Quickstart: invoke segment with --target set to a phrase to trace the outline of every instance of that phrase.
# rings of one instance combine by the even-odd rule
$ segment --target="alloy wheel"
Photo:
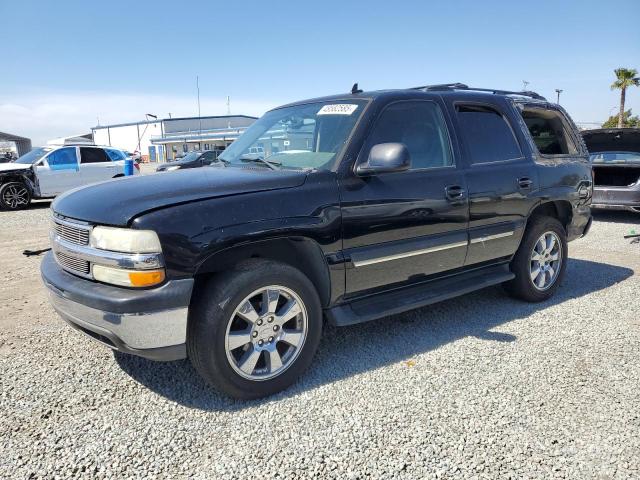
[[[235,372],[241,376],[250,380],[267,380],[282,374],[295,360],[301,352],[307,335],[308,319],[306,308],[299,295],[290,289],[282,286],[273,285],[259,289],[250,294],[237,306],[228,322],[225,339],[225,349],[228,361]]]
[[[555,232],[547,231],[541,235],[534,245],[530,260],[530,277],[533,284],[537,290],[544,291],[548,289],[554,284],[558,277],[560,272],[562,259],[562,245],[558,236]]]
[[[27,189],[24,185],[16,184],[8,185],[3,189],[2,196],[2,200],[5,205],[12,209],[20,208],[18,207],[23,206],[28,205],[29,201],[29,193]]]

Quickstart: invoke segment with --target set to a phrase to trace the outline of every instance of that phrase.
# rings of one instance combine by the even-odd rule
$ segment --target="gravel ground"
[[[16,213],[2,212],[0,308],[0,478],[79,477],[249,478],[410,478],[640,478],[640,323],[638,302],[640,247],[622,239],[622,234],[639,223],[640,217],[622,213],[599,213],[589,236],[571,243],[567,276],[557,296],[544,304],[532,305],[508,299],[497,287],[423,309],[361,326],[326,330],[314,366],[293,388],[272,398],[250,402],[230,401],[204,385],[187,361],[161,364],[109,352],[62,324],[48,305],[38,274],[39,258],[21,256],[22,249],[47,246],[47,203]]]

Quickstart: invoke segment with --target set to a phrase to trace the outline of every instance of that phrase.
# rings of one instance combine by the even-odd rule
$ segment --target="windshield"
[[[590,160],[594,163],[640,163],[640,153],[636,152],[599,152],[590,154]]]
[[[203,152],[190,151],[192,152],[190,152],[184,156],[178,159],[180,162],[185,161],[187,162],[197,160],[202,153]]]
[[[251,162],[269,167],[296,169],[330,169],[334,161],[345,145],[366,104],[365,100],[350,100],[346,101],[321,102],[294,106],[269,111],[257,121],[218,157],[227,164],[244,165]]]
[[[33,164],[41,158],[53,148],[41,147],[31,150],[31,151],[15,160],[15,163],[26,164]]]

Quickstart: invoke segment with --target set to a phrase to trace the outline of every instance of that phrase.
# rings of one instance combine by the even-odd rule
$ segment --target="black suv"
[[[500,283],[509,294],[533,303],[549,298],[561,284],[567,261],[567,242],[586,234],[591,222],[592,177],[587,151],[575,126],[562,108],[533,93],[476,89],[454,84],[409,89],[345,94],[293,103],[270,111],[257,121],[218,158],[226,167],[179,171],[172,175],[152,175],[99,184],[65,194],[53,203],[52,252],[42,261],[41,273],[57,312],[73,326],[113,349],[157,360],[190,359],[199,373],[216,388],[238,398],[257,398],[286,388],[310,365],[319,342],[324,321],[340,326],[377,319]]]

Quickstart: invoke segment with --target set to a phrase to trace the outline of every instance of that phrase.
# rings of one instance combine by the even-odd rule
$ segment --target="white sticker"
[[[317,115],[351,115],[359,106],[355,104],[333,104],[331,105],[325,105],[318,111]]]

